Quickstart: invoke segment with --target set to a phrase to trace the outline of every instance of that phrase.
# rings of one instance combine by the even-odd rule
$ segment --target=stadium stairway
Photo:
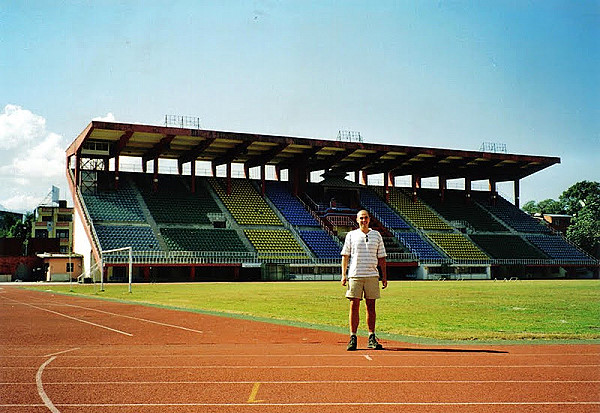
[[[202,185],[205,189],[211,196],[223,214],[225,218],[228,228],[235,230],[238,236],[244,245],[247,251],[254,251],[254,248],[244,233],[243,228],[239,225],[213,188],[209,182],[207,178],[197,177],[196,184]]]
[[[435,189],[422,189],[419,193],[419,199],[456,227],[455,222],[462,224],[472,232],[486,232],[495,233],[508,232],[509,230],[487,210],[474,202],[467,203],[464,191],[450,190],[446,190],[446,195],[444,201],[442,201],[439,194],[439,190]]]
[[[158,226],[151,214],[138,187],[134,183],[130,176],[124,177],[127,179],[135,194],[135,196],[139,203],[145,220],[150,226],[155,235],[161,250],[166,251],[168,250],[167,244],[165,242],[161,234]]]
[[[264,198],[267,203],[282,221],[287,229],[291,231],[292,235],[310,257],[319,258],[324,258],[319,256],[320,251],[313,251],[310,245],[307,244],[307,240],[313,237],[305,239],[302,235],[306,235],[308,231],[317,231],[322,232],[329,238],[331,238],[328,232],[324,230],[325,226],[320,221],[315,218],[316,214],[311,214],[310,210],[306,204],[300,200],[294,197],[304,210],[305,207],[311,219],[307,223],[308,225],[292,225],[270,198],[267,191]],[[260,191],[259,182],[254,182],[255,190]],[[335,239],[332,241],[339,244],[339,240]],[[288,197],[293,197],[290,193]],[[281,191],[281,187],[277,188]]]
[[[398,241],[391,231],[386,228],[375,216],[371,216],[370,225],[371,228],[378,231],[381,235],[383,239],[385,248],[387,254],[398,253],[403,253],[410,252],[408,248],[404,247],[404,245]]]
[[[405,221],[386,203],[369,188],[361,188],[360,193],[360,200],[362,207],[368,211],[372,217],[377,218],[382,225],[391,230],[407,230],[411,229],[410,225]]]
[[[483,208],[495,216],[507,226],[519,233],[532,233],[551,234],[552,230],[529,215],[499,195],[495,205],[492,205],[489,200],[489,192],[481,193],[473,192],[473,199]]]
[[[389,196],[390,200],[388,204],[407,222],[411,224],[414,228],[425,230],[444,231],[453,230],[453,227],[446,222],[437,212],[418,199],[414,202],[401,188],[390,188]],[[381,199],[384,200],[383,188],[378,187],[374,189]]]
[[[226,185],[223,179],[217,178],[209,178],[209,181],[215,191],[231,214],[240,225],[283,226],[283,223],[273,210],[265,201],[249,180],[245,179],[231,179],[231,193],[227,194],[225,189]]]
[[[243,179],[234,179],[232,182],[233,191],[231,196],[225,195],[222,181],[217,178],[209,178],[207,183],[213,191],[215,196],[219,199],[219,205],[222,205],[227,212],[227,216],[231,218],[234,227],[244,234],[243,238],[249,243],[251,251],[255,251],[265,257],[263,246],[258,237],[254,241],[248,238],[248,234],[255,234],[260,230],[285,230],[297,243],[307,257],[314,258],[315,255],[302,239],[296,228],[292,226],[275,206],[267,196],[263,197],[257,182],[253,180]],[[266,223],[245,219],[239,220],[241,209],[235,205],[239,200],[233,202],[232,197],[239,193],[243,192],[246,199],[253,205],[260,207],[261,211],[266,211],[273,216]],[[236,208],[234,215],[230,207]],[[272,234],[278,234],[276,231]],[[258,245],[261,250],[257,249]]]
[[[397,231],[393,233],[397,239],[412,253],[418,257],[419,261],[426,262],[438,262],[448,260],[448,258],[444,252],[437,248],[437,246],[429,241],[427,237],[418,232],[399,232]]]
[[[465,260],[486,261],[490,260],[488,256],[468,238],[465,235],[457,233],[426,233],[427,237],[435,243],[446,255],[455,260]]]
[[[547,259],[548,257],[517,234],[471,234],[470,238],[476,245],[493,258],[502,260],[509,259]]]
[[[595,259],[561,236],[557,235],[529,234],[525,235],[525,239],[534,245],[550,257],[557,260],[574,261],[592,261]]]
[[[306,206],[295,196],[291,192],[285,183],[276,181],[265,181],[265,195],[270,202],[293,227],[318,227],[318,223],[308,210]],[[259,183],[254,183],[258,191],[260,191]]]

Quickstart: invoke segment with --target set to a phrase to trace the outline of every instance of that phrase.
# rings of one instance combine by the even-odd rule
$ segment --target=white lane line
[[[313,358],[317,357],[334,358],[352,358],[356,357],[355,355],[339,354],[245,354],[213,354],[205,353],[203,354],[167,354],[138,354],[138,358],[171,358],[175,357],[196,358],[289,358]],[[562,354],[518,354],[504,355],[504,357],[535,356],[592,356],[600,356],[600,353],[581,353],[575,354],[566,353]],[[84,354],[72,356],[68,355],[63,357],[80,358],[95,358],[93,359],[106,358],[115,359],[122,358],[131,359],[130,355],[109,355],[103,354],[95,355]],[[0,359],[5,358],[34,358],[40,356],[34,355],[28,355],[17,354],[13,355],[0,355]],[[392,358],[405,356],[403,355],[387,354],[381,351],[378,355],[380,357]],[[452,357],[461,357],[461,356],[449,354],[450,355],[425,355],[428,357],[441,357],[445,358]],[[421,356],[417,355],[412,357],[414,358]]]
[[[124,335],[132,337],[134,334],[129,333],[102,325],[85,320],[74,317],[61,313],[51,310],[47,309],[31,304],[11,299],[8,299],[19,304],[25,305],[39,310],[48,312],[57,315],[73,320],[101,328],[118,333]]]
[[[549,364],[545,365],[378,365],[374,366],[370,365],[355,366],[335,365],[285,365],[281,366],[277,365],[263,365],[265,366],[249,365],[242,366],[238,365],[172,365],[160,366],[156,365],[132,366],[64,366],[50,367],[50,369],[66,369],[70,370],[77,369],[262,369],[266,370],[271,369],[363,369],[367,368],[380,369],[384,368],[397,369],[425,369],[429,368],[444,369],[454,369],[461,368],[465,369],[512,368],[564,368],[568,369],[589,368],[599,368],[600,364],[570,365],[552,365]],[[1,367],[5,369],[22,368],[24,367]]]
[[[42,356],[43,358],[47,357],[60,355],[68,352],[75,351],[81,349],[78,347],[74,348],[73,348],[58,352],[52,353]]]
[[[56,358],[56,356],[53,356],[41,365],[38,370],[36,376],[36,384],[38,393],[45,405],[51,412],[56,413],[60,413],[60,410],[57,409],[47,395],[43,388],[42,379],[42,375],[44,368]]]
[[[266,381],[262,380],[260,384],[368,384],[454,384],[458,383],[465,384],[564,384],[595,384],[600,383],[600,380],[324,380],[304,381],[284,380]],[[257,383],[254,381],[86,381],[68,382],[45,382],[46,386],[54,385],[58,386],[65,385],[71,386],[86,385],[167,385],[171,384],[176,385],[185,385],[183,384],[197,385],[201,384],[208,385],[224,385],[239,384],[243,385]],[[25,382],[23,383],[0,383],[0,385],[28,385],[32,383]]]
[[[244,406],[249,407],[262,406],[266,407],[273,406],[279,407],[322,406],[371,406],[375,405],[380,406],[543,406],[547,405],[552,406],[569,406],[592,405],[600,405],[600,401],[557,401],[519,402],[504,402],[499,402],[313,402],[291,403],[254,403],[250,404],[246,403],[101,403],[71,404],[63,403],[58,405],[64,407],[166,407],[240,407]],[[5,405],[8,406],[16,406],[14,405]]]
[[[183,330],[202,334],[203,331],[180,326],[156,321],[137,317],[124,315],[122,314],[110,312],[93,308],[76,305],[70,304],[61,304],[66,306],[79,308],[97,312],[110,315],[131,319],[135,320],[154,324]]]

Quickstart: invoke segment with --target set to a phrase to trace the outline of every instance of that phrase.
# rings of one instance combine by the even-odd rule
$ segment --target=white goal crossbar
[[[107,254],[122,251],[128,251],[128,290],[130,294],[132,291],[132,247],[125,247],[119,248],[109,250],[105,250],[101,251],[100,258],[100,275],[101,291],[104,291],[104,281],[103,283],[104,277],[104,255]]]

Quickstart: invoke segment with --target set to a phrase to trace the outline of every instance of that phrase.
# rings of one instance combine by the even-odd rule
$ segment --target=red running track
[[[365,350],[366,339],[360,337],[358,352],[345,352],[347,336],[321,331],[137,305],[30,291],[8,286],[0,286],[0,411],[13,413],[30,412],[220,412],[409,412],[497,412],[501,413],[542,412],[600,412],[600,345],[425,346],[381,340],[386,351]]]

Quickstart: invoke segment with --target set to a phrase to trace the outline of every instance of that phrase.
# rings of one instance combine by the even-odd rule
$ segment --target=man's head
[[[360,210],[357,214],[357,221],[361,229],[365,229],[369,227],[370,218],[369,213],[365,210]]]

